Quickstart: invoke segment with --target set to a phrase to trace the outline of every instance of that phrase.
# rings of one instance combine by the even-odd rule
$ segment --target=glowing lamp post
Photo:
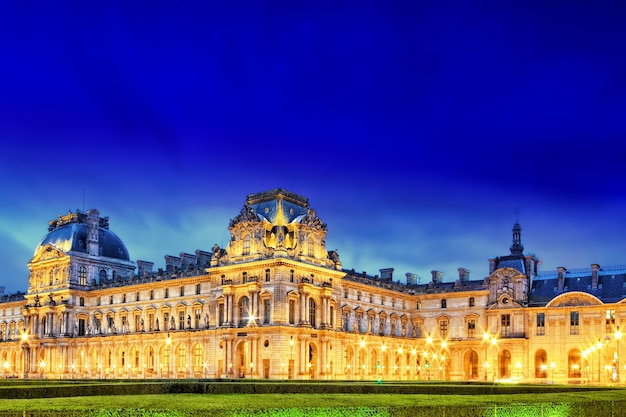
[[[291,379],[293,378],[293,369],[294,365],[293,356],[293,351],[294,343],[293,336],[291,336],[290,339],[289,343],[290,349],[290,356],[289,373],[288,378]]]
[[[556,366],[555,362],[553,361],[551,361],[549,366],[552,374],[552,382],[554,385],[554,373]]]
[[[7,373],[8,371],[9,365],[8,361],[5,361],[3,365],[4,371],[4,375],[5,379],[7,377]]]
[[[518,374],[518,381],[521,379],[520,375],[522,366],[522,363],[518,361],[515,366],[517,370]]]
[[[597,354],[598,360],[598,383],[600,383],[601,379],[601,369],[600,360],[602,344],[601,340],[598,340],[597,345],[596,343],[596,348],[598,352],[598,356]]]
[[[616,342],[616,353],[615,357],[616,361],[615,366],[615,381],[619,383],[620,361],[620,354],[619,345],[622,335],[621,331],[619,330],[619,326],[618,326],[614,336],[615,336]]]

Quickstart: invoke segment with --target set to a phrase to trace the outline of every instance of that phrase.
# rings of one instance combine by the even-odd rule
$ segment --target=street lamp
[[[555,362],[553,361],[551,361],[549,366],[552,373],[552,382],[554,385],[554,373],[556,366]]]
[[[494,383],[495,383],[497,375],[497,363],[496,359],[497,349],[497,340],[495,336],[494,335],[491,339],[491,346],[494,347],[493,352],[493,379]]]
[[[522,365],[523,364],[519,361],[517,361],[515,366],[517,370],[518,374],[518,381],[520,380],[520,376]]]
[[[293,336],[290,336],[290,342],[289,340],[290,350],[290,355],[289,374],[288,376],[290,380],[291,379],[293,378],[293,368],[294,364],[293,357],[293,349],[294,343]]]
[[[598,383],[600,383],[601,378],[600,359],[600,352],[602,347],[602,343],[600,339],[599,339],[596,345],[596,349],[598,350]]]
[[[616,340],[616,356],[615,354],[616,363],[614,368],[615,370],[615,376],[614,378],[616,382],[619,382],[620,361],[619,358],[620,352],[619,347],[619,343],[621,339],[622,335],[621,330],[620,332],[619,327],[618,325],[616,331],[614,335]]]

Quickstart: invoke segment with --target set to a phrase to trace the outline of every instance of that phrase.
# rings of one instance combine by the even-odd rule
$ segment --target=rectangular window
[[[295,324],[295,304],[296,304],[295,300],[289,300],[289,315],[288,320],[289,318],[289,324]]]
[[[201,315],[201,311],[200,309],[196,309],[195,312],[195,327],[196,329],[200,328]],[[206,323],[207,328],[208,327],[208,323]]]
[[[224,324],[224,304],[222,303],[219,304],[218,313],[218,324],[216,325],[220,326]]]
[[[179,314],[179,329],[182,330],[184,329],[185,321],[185,315],[184,311],[180,311]]]
[[[475,336],[475,332],[476,322],[474,319],[470,319],[467,323],[467,337],[470,338],[474,338]]]
[[[439,323],[440,328],[439,326],[440,337],[445,340],[448,336],[448,321],[446,320],[441,320]]]
[[[135,332],[138,332],[142,330],[141,327],[141,316],[137,314],[137,315],[134,316],[134,328]]]
[[[85,319],[79,319],[78,322],[78,336],[84,336],[85,334]]]
[[[196,286],[196,295],[200,295],[201,293],[201,286],[202,285],[198,284]]]
[[[154,314],[152,313],[151,312],[148,316],[148,327],[149,331],[154,331]]]
[[[615,328],[615,310],[606,310],[606,333],[613,333]]]
[[[541,336],[545,335],[545,313],[537,313],[536,317],[537,329],[536,336]]]
[[[475,301],[474,297],[470,297],[469,300],[469,307],[474,307],[475,305]]]
[[[271,300],[269,299],[265,299],[264,302],[264,322],[265,324],[269,324],[270,323],[271,309]]]
[[[185,290],[184,286],[181,286],[180,289],[180,295],[181,297],[185,295]]]
[[[511,332],[511,319],[510,314],[503,314],[501,317],[501,332],[502,336],[509,336]]]
[[[579,333],[579,312],[577,311],[574,311],[570,312],[570,334],[573,335],[578,335]]]

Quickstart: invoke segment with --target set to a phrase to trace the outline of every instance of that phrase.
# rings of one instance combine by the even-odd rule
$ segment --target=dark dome
[[[35,250],[35,257],[48,243],[63,251],[68,252],[72,251],[77,252],[88,253],[87,246],[87,225],[83,223],[70,223],[57,227],[44,237]],[[119,237],[109,230],[99,226],[99,255],[101,256],[125,260],[129,261],[129,256],[128,251],[124,244]]]

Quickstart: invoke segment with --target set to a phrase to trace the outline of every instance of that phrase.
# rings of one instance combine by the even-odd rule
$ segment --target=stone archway
[[[547,354],[545,350],[541,349],[535,353],[534,370],[535,378],[547,378]]]
[[[511,354],[509,350],[505,349],[499,353],[498,364],[498,370],[499,378],[504,379],[510,379],[511,375]]]
[[[306,365],[306,369],[310,379],[316,379],[318,371],[318,349],[316,343],[309,342],[308,347],[308,358]]]
[[[568,354],[568,378],[580,378],[582,374],[582,352],[578,349],[572,349]]]
[[[479,357],[478,353],[474,350],[470,350],[465,353],[464,358],[464,372],[466,380],[477,380],[480,378],[479,361]]]

